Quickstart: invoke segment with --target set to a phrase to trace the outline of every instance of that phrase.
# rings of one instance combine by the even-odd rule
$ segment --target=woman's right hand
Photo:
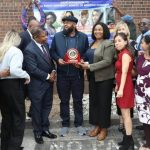
[[[122,90],[118,90],[117,93],[116,97],[120,98],[123,97],[123,91]]]
[[[28,79],[26,79],[24,83],[25,85],[30,83],[30,78]]]
[[[9,69],[5,69],[0,72],[0,77],[6,77],[10,75],[10,70]]]

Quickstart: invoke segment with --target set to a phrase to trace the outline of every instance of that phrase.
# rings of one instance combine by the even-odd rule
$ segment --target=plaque
[[[73,48],[69,48],[71,49],[68,49],[66,54],[65,55],[65,59],[64,59],[66,63],[70,64],[75,63],[81,62],[80,61],[80,55],[77,49]]]

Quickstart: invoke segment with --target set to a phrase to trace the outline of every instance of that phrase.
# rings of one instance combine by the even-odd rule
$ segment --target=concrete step
[[[88,136],[81,136],[77,134],[76,129],[77,128],[71,127],[69,130],[69,132],[66,137],[61,137],[59,136],[60,128],[54,128],[50,131],[58,136],[56,139],[52,139],[44,138],[44,144],[40,145],[35,143],[33,134],[32,129],[26,129],[25,132],[24,140],[22,145],[24,146],[24,150],[118,150],[119,148],[118,144],[117,143],[122,140],[122,135],[118,130],[116,125],[112,125],[108,130],[108,134],[107,138],[103,141],[101,141],[101,142],[97,140],[97,136],[92,138]],[[144,143],[143,138],[143,131],[133,130],[133,136],[135,144],[135,150],[138,150],[141,144],[142,145]],[[87,131],[91,129],[90,127],[86,127]]]
[[[62,127],[61,123],[61,119],[57,120],[50,120],[50,128],[53,129],[57,129]],[[112,118],[111,121],[111,126],[115,126],[113,125],[118,126],[119,124],[119,119],[115,117],[116,118]],[[32,129],[32,121],[30,120],[26,120],[26,129]],[[84,127],[88,127],[87,128],[92,126],[93,125],[89,124],[89,120],[84,120],[83,125]],[[136,125],[140,124],[138,118],[134,118],[133,121],[133,125]],[[70,127],[73,128],[74,126],[74,120],[70,120]]]

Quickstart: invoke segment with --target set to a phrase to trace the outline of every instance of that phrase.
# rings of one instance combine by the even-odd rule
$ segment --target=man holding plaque
[[[78,19],[73,16],[67,16],[69,17],[64,17],[62,20],[64,26],[63,31],[56,33],[53,39],[51,47],[51,55],[56,62],[57,64],[57,89],[59,97],[61,101],[60,106],[60,115],[62,119],[62,126],[60,136],[64,136],[68,133],[68,129],[70,125],[70,113],[69,104],[70,96],[72,93],[73,100],[73,104],[75,117],[74,124],[76,128],[77,126],[77,132],[81,135],[85,135],[86,133],[85,129],[82,127],[83,119],[83,113],[82,102],[84,87],[84,73],[82,69],[78,68],[76,64],[82,60],[85,53],[88,48],[89,45],[87,35],[81,32],[77,31],[76,27],[78,20]]]

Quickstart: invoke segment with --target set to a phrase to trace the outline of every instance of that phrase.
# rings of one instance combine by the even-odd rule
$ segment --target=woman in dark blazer
[[[80,64],[83,69],[87,69],[88,71],[89,83],[89,123],[95,126],[95,128],[89,132],[89,136],[93,137],[97,136],[97,139],[100,141],[105,139],[107,135],[107,129],[110,125],[111,106],[112,94],[114,76],[115,72],[114,67],[114,60],[115,52],[114,47],[111,41],[108,40],[110,36],[110,33],[108,28],[105,24],[100,22],[94,25],[92,31],[92,36],[93,40],[94,40],[86,54],[86,57],[89,63],[82,63]]]

